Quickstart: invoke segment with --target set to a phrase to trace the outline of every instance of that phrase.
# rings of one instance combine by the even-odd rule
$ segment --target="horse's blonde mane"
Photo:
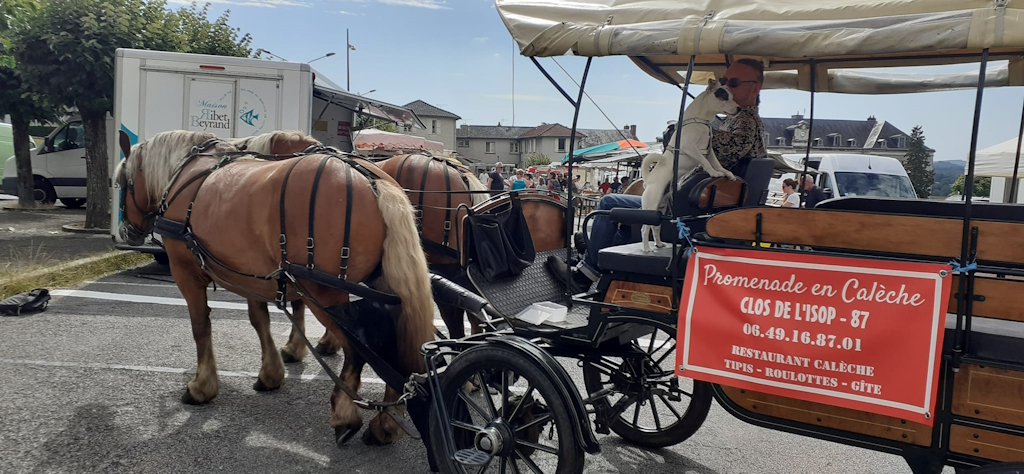
[[[487,191],[487,187],[478,179],[478,177],[471,172],[463,172],[467,179],[470,191]],[[472,194],[472,202],[474,207],[488,200],[490,196],[488,193],[477,192]]]
[[[131,176],[138,171],[140,165],[146,180],[146,189],[150,196],[157,197],[161,196],[168,185],[177,167],[189,153],[191,148],[217,136],[211,133],[184,131],[179,131],[160,132],[152,138],[133,147],[131,154],[134,159],[121,161],[124,166],[124,172]],[[120,163],[115,173],[122,168]]]
[[[279,139],[299,141],[311,140],[320,143],[320,142],[311,136],[299,131],[275,131],[253,136],[228,140],[231,144],[240,149],[260,154],[272,154],[272,147],[274,139]]]

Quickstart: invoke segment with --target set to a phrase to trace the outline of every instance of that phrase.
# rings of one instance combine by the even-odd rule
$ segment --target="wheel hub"
[[[494,456],[505,456],[510,455],[515,448],[515,436],[514,431],[507,421],[499,417],[490,423],[475,435],[474,440],[474,446],[479,450]]]

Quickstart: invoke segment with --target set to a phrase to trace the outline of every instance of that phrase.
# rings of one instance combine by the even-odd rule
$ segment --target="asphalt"
[[[5,195],[0,195],[0,271],[22,267],[77,259],[101,252],[113,250],[113,242],[108,233],[94,234],[69,232],[63,229],[64,224],[83,224],[85,219],[85,209],[69,209],[59,204],[54,208],[42,210],[12,210],[7,207],[16,201]]]

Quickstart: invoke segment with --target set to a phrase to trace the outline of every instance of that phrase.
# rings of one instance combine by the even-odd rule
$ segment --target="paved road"
[[[91,234],[73,233],[62,231],[62,225],[85,222],[85,209],[70,209],[59,206],[55,209],[31,211],[0,209],[0,271],[12,266],[25,266],[80,258],[93,253],[113,250],[112,238],[107,234]],[[8,200],[0,200],[0,207],[6,202],[13,202]]]
[[[209,405],[197,407],[180,404],[179,397],[195,366],[195,352],[185,307],[165,270],[154,264],[92,282],[74,291],[58,291],[47,312],[19,318],[0,319],[0,472],[253,472],[286,473],[327,472],[407,473],[428,472],[423,445],[406,437],[391,447],[369,447],[356,440],[344,448],[335,447],[328,423],[330,382],[312,358],[288,367],[289,378],[279,391],[259,394],[251,389],[259,364],[259,345],[244,310],[243,299],[222,291],[211,292],[214,346],[221,378],[220,396]],[[614,436],[599,436],[603,453],[587,458],[587,473],[910,473],[899,458],[754,427],[732,418],[715,404],[706,423],[692,439],[670,449],[650,452],[623,444]],[[363,393],[379,400],[384,387],[367,368]],[[289,328],[282,314],[272,314],[274,335],[280,345]],[[308,330],[312,337],[321,335],[324,328],[312,322]],[[341,355],[328,358],[337,370],[341,365]]]

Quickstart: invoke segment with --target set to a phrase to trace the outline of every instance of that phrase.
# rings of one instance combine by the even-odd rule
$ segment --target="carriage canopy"
[[[990,60],[1009,59],[1008,85],[1024,85],[1024,4],[1005,0],[794,0],[707,0],[691,2],[668,0],[496,0],[499,13],[524,56],[556,56],[570,53],[583,56],[627,55],[650,75],[667,82],[681,83],[691,54],[699,71],[722,71],[730,61],[744,56],[764,59],[768,70],[797,70],[796,88],[809,89],[808,74],[811,61],[823,72],[835,68],[929,65],[976,61],[981,49],[990,48]],[[827,74],[819,74],[817,91],[827,90]]]

